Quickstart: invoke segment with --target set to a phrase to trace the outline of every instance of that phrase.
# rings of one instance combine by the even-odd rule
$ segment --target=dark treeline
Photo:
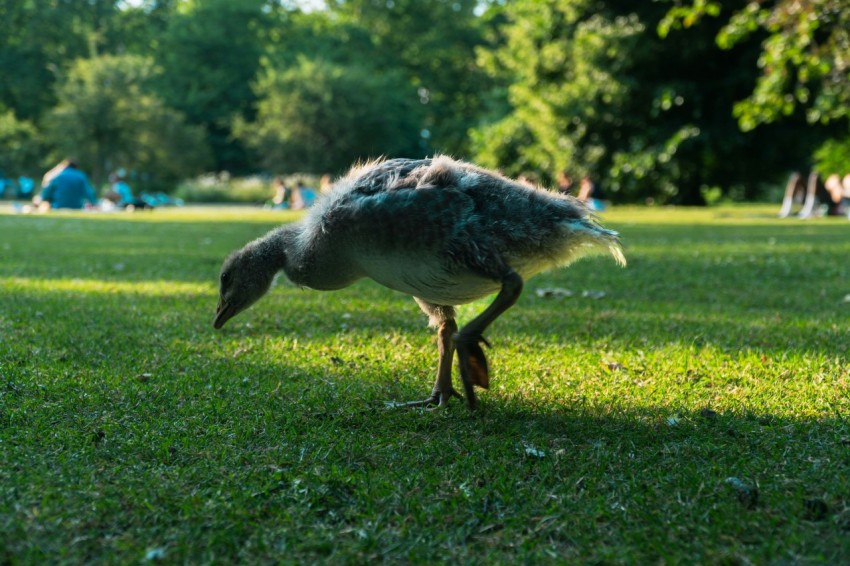
[[[228,171],[232,174],[338,173],[354,161],[377,156],[421,156],[444,152],[513,174],[532,174],[550,186],[561,172],[595,177],[613,200],[700,203],[707,194],[750,199],[794,169],[845,167],[849,171],[850,54],[848,0],[783,0],[755,3],[700,1],[694,3],[574,0],[330,0],[323,9],[303,10],[297,2],[265,0],[21,0],[0,2],[0,171],[9,176],[24,174],[36,177],[60,157],[73,154],[99,183],[116,167],[137,171],[148,184],[167,189],[178,180],[205,171]]]

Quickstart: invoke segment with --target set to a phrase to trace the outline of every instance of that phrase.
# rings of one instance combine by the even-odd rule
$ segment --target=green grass
[[[383,401],[421,399],[430,392],[436,361],[434,337],[412,300],[367,281],[334,293],[312,292],[282,282],[260,303],[218,332],[211,330],[218,269],[225,254],[293,215],[242,210],[158,210],[151,214],[0,216],[0,563],[363,563],[377,559],[392,562],[508,563],[829,564],[850,562],[850,301],[850,224],[843,220],[776,220],[773,208],[731,207],[710,210],[614,209],[602,219],[622,232],[630,267],[622,270],[601,256],[531,280],[517,306],[490,327],[492,384],[473,415],[458,401],[446,410],[386,410]],[[538,298],[536,288],[570,288],[573,298]],[[461,307],[461,321],[470,319],[486,302]],[[581,298],[585,290],[605,291],[601,299]]]

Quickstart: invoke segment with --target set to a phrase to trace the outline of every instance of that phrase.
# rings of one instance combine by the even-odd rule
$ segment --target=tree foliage
[[[222,170],[238,170],[246,168],[244,152],[231,137],[231,123],[236,116],[250,119],[256,99],[250,85],[258,73],[263,48],[260,38],[263,30],[270,25],[263,0],[184,0],[169,18],[167,28],[159,40],[155,53],[156,61],[164,70],[158,83],[158,90],[167,104],[183,113],[190,123],[202,126],[207,130],[214,155],[216,168]]]
[[[583,0],[328,0],[321,9],[302,10],[300,0],[22,0],[0,3],[0,105],[7,147],[46,147],[90,158],[96,178],[120,160],[166,180],[197,169],[211,151],[210,168],[238,173],[267,169],[279,172],[340,170],[355,160],[379,154],[417,156],[447,151],[516,174],[532,170],[548,182],[561,171],[595,176],[615,199],[698,203],[706,190],[752,198],[763,184],[822,159],[813,152],[828,139],[846,139],[850,109],[850,13],[844,0],[778,0],[770,2]],[[839,141],[832,141],[818,155],[838,155]],[[45,158],[22,154],[41,168]]]
[[[509,172],[517,174],[526,169],[539,170],[551,174],[571,168],[580,174],[600,169],[604,160],[610,160],[604,126],[618,125],[624,117],[617,114],[628,94],[627,77],[617,74],[628,62],[628,54],[634,47],[643,27],[635,17],[609,18],[599,14],[589,18],[592,2],[585,1],[525,2],[512,3],[507,11],[509,23],[502,30],[505,42],[502,48],[481,54],[482,64],[495,78],[500,78],[508,84],[507,95],[513,112],[502,121],[486,127],[476,136],[478,157],[488,165],[496,166],[500,156],[513,154],[517,157],[509,165]]]
[[[267,169],[277,172],[339,172],[356,160],[384,155],[415,155],[421,153],[418,109],[414,101],[415,92],[399,73],[378,70],[366,65],[342,65],[302,57],[294,67],[282,69],[268,67],[256,85],[259,101],[256,122],[239,121],[236,130],[239,138],[256,150]]]
[[[150,59],[131,55],[98,57],[77,60],[57,90],[58,103],[46,120],[46,131],[55,144],[57,152],[63,155],[72,155],[91,170],[94,181],[103,181],[111,170],[121,167],[145,172],[155,179],[172,180],[198,172],[208,164],[209,155],[204,131],[196,126],[188,126],[180,113],[166,106],[152,90],[151,83],[157,71]]]
[[[814,169],[823,175],[828,175],[836,173],[842,175],[850,173],[850,135],[840,139],[829,139],[816,150],[814,154]]]
[[[92,26],[80,8],[69,1],[55,0],[8,1],[0,2],[0,98],[0,103],[15,110],[15,115],[24,120],[33,120],[56,103],[52,88],[66,63],[70,60],[89,54],[89,36],[92,32]]]
[[[742,8],[729,15],[719,1],[699,0],[690,5],[673,8],[662,23],[662,33],[676,26],[690,27],[705,16],[721,17],[728,16],[728,20],[717,36],[717,43],[726,50],[755,35],[762,38],[762,51],[758,60],[759,76],[752,93],[735,105],[734,112],[743,130],[751,130],[760,124],[769,123],[792,114],[802,105],[809,123],[826,122],[850,118],[850,4],[845,0],[781,0],[769,3],[750,1]]]
[[[759,52],[754,41],[742,41],[727,53],[717,49],[714,39],[721,28],[717,21],[702,21],[686,31],[670,30],[663,38],[656,32],[669,7],[655,3],[601,2],[590,0],[526,0],[506,4],[501,47],[481,54],[481,61],[491,74],[506,83],[510,112],[501,120],[478,130],[474,135],[477,158],[489,165],[501,165],[513,174],[528,169],[542,171],[550,180],[563,169],[575,175],[590,174],[604,183],[615,198],[633,200],[648,197],[685,203],[700,203],[704,192],[715,185],[753,197],[761,184],[782,175],[788,163],[798,160],[811,148],[807,136],[787,136],[784,124],[749,135],[740,131],[730,113],[734,103],[752,90],[754,78],[751,68]],[[786,138],[781,150],[766,140]]]
[[[32,123],[26,120],[19,120],[12,111],[0,112],[0,173],[7,174],[19,174],[36,175],[41,164],[43,148],[39,133]]]
[[[334,14],[342,22],[367,31],[373,54],[383,67],[397,69],[406,76],[422,107],[422,129],[427,132],[429,145],[432,150],[453,153],[466,153],[468,149],[467,131],[477,124],[482,110],[482,95],[491,87],[488,77],[476,63],[476,50],[485,44],[484,21],[475,14],[478,0],[334,0],[329,3]]]

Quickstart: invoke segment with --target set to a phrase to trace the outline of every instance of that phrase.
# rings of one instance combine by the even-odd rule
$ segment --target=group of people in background
[[[272,186],[273,196],[271,200],[266,203],[266,208],[277,209],[299,210],[311,207],[317,196],[317,192],[312,188],[306,186],[303,180],[297,180],[291,188],[280,175],[273,179]],[[558,176],[558,192],[574,196],[584,203],[593,211],[602,211],[607,207],[604,194],[600,187],[587,175],[582,176],[579,183],[578,191],[574,192],[573,179],[565,171]],[[519,176],[517,180],[524,185],[531,187],[537,187],[539,183],[535,174],[525,173]],[[330,175],[323,175],[320,180],[319,194],[325,194],[330,190],[332,183]]]
[[[575,197],[582,202],[592,210],[598,212],[603,211],[606,207],[606,202],[604,192],[598,184],[591,179],[590,175],[586,174],[580,178],[578,190],[575,191],[573,177],[563,170],[557,177],[557,192],[564,195],[569,195]],[[517,179],[521,184],[534,188],[541,186],[536,174],[527,172],[519,175]]]
[[[98,199],[97,194],[88,177],[80,168],[75,159],[67,157],[45,173],[42,179],[40,190],[36,193],[34,180],[24,177],[18,179],[17,199],[31,200],[31,204],[16,204],[15,209],[20,212],[45,212],[52,209],[80,210],[84,209],[110,211],[115,210],[129,210],[151,209],[160,204],[175,204],[166,196],[144,194],[136,197],[127,180],[127,172],[120,168],[109,176],[109,186],[102,199]]]
[[[297,180],[291,188],[282,177],[276,176],[272,183],[273,196],[271,201],[266,204],[266,208],[277,209],[299,210],[311,207],[318,195],[315,189],[307,186],[303,180]],[[332,185],[331,176],[326,174],[321,177],[320,181],[319,194],[323,194],[327,193]]]
[[[102,207],[109,209],[110,205],[105,203],[111,203],[113,208],[125,209],[129,211],[140,209],[152,209],[154,206],[149,199],[134,196],[133,192],[126,179],[126,170],[120,169],[109,176],[110,188],[104,196],[104,200]]]
[[[604,192],[598,184],[593,181],[589,175],[586,174],[581,177],[578,191],[574,196],[584,203],[593,211],[601,211],[606,208],[606,204]],[[561,172],[557,178],[558,188],[558,192],[565,194],[573,194],[573,178],[566,172]]]
[[[806,181],[800,171],[795,171],[790,176],[786,187],[782,205],[779,216],[783,218],[791,216],[794,205],[800,205],[800,209],[794,216],[805,218],[821,215],[830,216],[845,216],[850,218],[850,173],[844,175],[838,174],[828,174],[824,180],[816,171],[811,171]]]
[[[34,181],[26,176],[19,177],[16,182],[0,175],[0,197],[9,197],[32,201],[31,205],[15,205],[20,212],[43,211],[54,209],[69,209],[128,210],[151,209],[162,204],[183,204],[164,195],[147,195],[135,196],[127,180],[127,172],[120,168],[109,176],[109,188],[100,201],[88,178],[73,158],[66,158],[43,175],[40,191],[36,191]],[[818,213],[813,204],[820,200],[825,215],[850,216],[850,174],[830,174],[823,182],[817,172],[812,172],[806,185],[801,174],[796,171],[789,180],[780,217],[789,216],[794,203],[804,204],[798,216],[805,217]],[[329,174],[321,178],[319,191],[309,187],[300,179],[290,187],[282,177],[276,176],[272,183],[273,197],[265,206],[272,209],[301,210],[312,206],[318,195],[328,192],[332,184]],[[575,196],[592,210],[601,211],[606,208],[605,196],[599,186],[587,175],[581,177],[577,191],[572,177],[565,171],[557,177],[557,189],[559,193]],[[519,176],[518,181],[529,186],[539,186],[535,175],[527,173]]]
[[[33,196],[33,191],[35,183],[33,179],[24,175],[19,176],[17,179],[7,179],[1,170],[0,173],[0,198],[16,198],[30,200]]]

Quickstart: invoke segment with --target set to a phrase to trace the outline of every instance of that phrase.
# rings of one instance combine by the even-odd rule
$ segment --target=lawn
[[[217,332],[212,327],[219,264],[227,253],[295,214],[233,209],[175,209],[133,214],[0,216],[0,563],[360,563],[382,560],[394,563],[831,564],[850,562],[850,225],[845,219],[777,220],[777,207],[726,207],[700,210],[623,208],[604,213],[603,222],[621,231],[629,266],[623,270],[607,257],[593,258],[531,280],[518,304],[489,328],[492,381],[474,414],[457,400],[444,410],[387,409],[384,402],[425,398],[431,389],[437,359],[433,333],[412,300],[367,281],[331,294],[300,289],[282,280],[264,300]],[[461,323],[487,305],[482,301],[460,308]],[[545,296],[544,289],[570,290],[573,296]]]

